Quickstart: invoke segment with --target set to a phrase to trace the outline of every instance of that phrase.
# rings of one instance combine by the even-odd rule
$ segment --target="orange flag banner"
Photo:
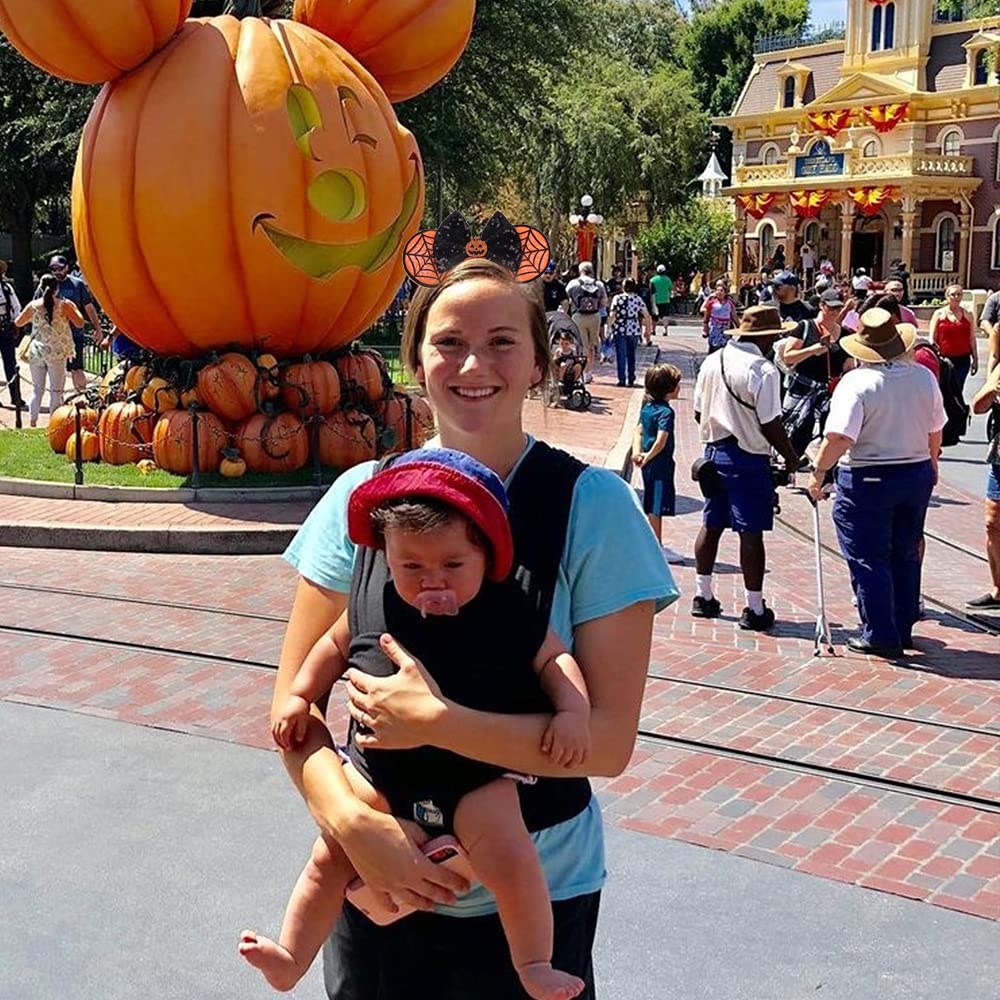
[[[880,133],[886,133],[892,131],[906,116],[909,107],[908,102],[871,106],[865,106],[862,110],[862,118],[864,123],[873,127]]]
[[[848,189],[847,194],[853,200],[861,214],[865,216],[874,216],[885,202],[897,197],[898,189],[892,186],[883,186],[881,187],[866,187],[858,189]]]
[[[831,137],[835,136],[849,125],[851,114],[851,109],[836,109],[838,110],[810,112],[807,115],[807,120],[814,130]]]
[[[832,192],[828,191],[792,191],[789,196],[791,206],[798,217],[807,219],[819,217],[823,207],[830,199]]]
[[[737,200],[747,213],[758,220],[763,217],[774,203],[777,197],[775,193],[768,193],[766,194],[758,194],[738,195]]]

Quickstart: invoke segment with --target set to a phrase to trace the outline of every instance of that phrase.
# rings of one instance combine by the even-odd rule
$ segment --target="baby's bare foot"
[[[260,970],[273,989],[282,992],[290,991],[303,975],[305,970],[301,970],[290,953],[284,947],[268,938],[245,929],[240,936],[239,953],[253,966]]]
[[[578,977],[553,969],[550,963],[533,963],[517,969],[520,979],[526,992],[535,1000],[571,1000],[583,991],[585,983]]]

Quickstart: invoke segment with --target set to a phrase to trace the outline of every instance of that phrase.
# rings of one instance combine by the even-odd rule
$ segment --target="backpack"
[[[593,287],[586,287],[581,279],[580,283],[577,287],[576,311],[582,314],[592,314],[600,312],[601,294],[601,288],[599,283],[593,279],[588,283]]]
[[[939,385],[943,399],[947,421],[942,432],[942,447],[950,447],[958,444],[968,429],[970,418],[970,410],[964,399],[955,376],[953,362],[938,352],[940,366]]]

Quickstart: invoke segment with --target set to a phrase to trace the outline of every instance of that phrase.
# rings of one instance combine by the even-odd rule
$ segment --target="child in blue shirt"
[[[676,493],[674,483],[675,466],[674,455],[674,429],[675,415],[669,401],[678,397],[682,375],[679,369],[669,363],[649,367],[645,377],[645,397],[633,444],[633,464],[641,469],[644,488],[643,509],[669,563],[682,562],[684,557],[662,543],[662,517],[675,515]]]

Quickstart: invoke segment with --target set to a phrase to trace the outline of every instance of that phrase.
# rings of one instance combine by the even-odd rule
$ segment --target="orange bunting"
[[[794,191],[789,194],[790,203],[797,217],[806,219],[818,217],[823,207],[830,199],[832,192],[828,191]]]
[[[744,209],[747,214],[757,219],[762,218],[774,203],[777,196],[774,192],[765,194],[758,194],[738,195],[737,200]]]
[[[868,187],[857,189],[848,189],[847,194],[855,203],[861,214],[865,216],[874,216],[885,202],[895,198],[898,193],[898,188],[891,186],[882,187]]]
[[[851,114],[851,109],[839,109],[830,111],[808,112],[807,117],[808,121],[814,130],[830,137],[834,137],[849,125]]]
[[[862,109],[862,118],[865,124],[872,126],[879,133],[886,133],[891,131],[905,118],[909,106],[907,102],[871,106],[867,106]]]

